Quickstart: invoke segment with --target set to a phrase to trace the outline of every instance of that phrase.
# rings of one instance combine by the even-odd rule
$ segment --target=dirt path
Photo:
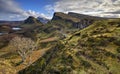
[[[41,43],[54,41],[58,39],[55,37],[50,37],[52,38],[48,38],[40,41]]]
[[[31,55],[31,60],[32,58],[31,63],[31,64],[35,62],[36,61],[46,53],[46,51],[50,49],[51,47],[43,49],[40,50],[34,51],[33,52]],[[20,64],[19,66],[15,67],[16,71],[16,72],[20,72],[19,71],[24,69],[29,66],[31,65],[24,65],[28,63],[30,59],[29,58],[28,56],[24,63]],[[52,38],[48,38],[40,41],[40,43],[49,42],[57,40],[57,38],[55,37],[50,37]]]
[[[45,48],[47,49],[43,49],[36,51],[34,51],[31,55],[31,60],[32,58],[31,63],[34,63],[36,61],[46,53],[46,51],[50,49],[51,48]],[[30,65],[24,65],[28,63],[29,59],[29,56],[25,61],[27,62],[23,62],[25,63],[18,65],[20,66],[15,67],[16,71],[19,72],[19,71],[24,69]]]
[[[15,69],[15,73],[17,74],[19,71],[24,69],[29,66],[33,63],[35,62],[40,58],[50,49],[52,48],[50,46],[49,48],[45,48],[34,51],[33,52],[30,56],[31,56],[31,61],[29,65],[28,66],[28,61],[29,63],[30,59],[28,56],[27,59],[25,60],[26,61],[21,64],[15,67],[12,67]],[[55,41],[58,39],[55,37],[50,37],[52,38],[48,38],[43,40],[38,40],[38,43],[42,43]],[[6,54],[11,52],[12,51],[7,49],[10,47],[6,47],[1,50],[0,51],[0,56],[5,55],[6,55]]]

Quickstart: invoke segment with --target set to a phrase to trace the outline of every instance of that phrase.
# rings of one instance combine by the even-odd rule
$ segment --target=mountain
[[[106,20],[100,20],[95,22],[86,28],[83,29],[78,31],[65,39],[57,41],[57,42],[54,47],[53,47],[41,58],[40,58],[34,63],[30,66],[23,70],[18,73],[21,74],[35,74],[33,73],[40,74],[38,73],[43,74],[119,74],[120,68],[120,36],[120,19],[108,19]]]
[[[46,24],[50,26],[51,24],[51,27],[55,28],[60,31],[61,30],[66,31],[72,29],[76,29],[74,26],[75,23],[80,22],[80,20],[76,18],[70,16],[64,13],[60,12],[55,12],[52,19],[50,20],[52,21],[50,21]]]
[[[44,24],[45,24],[49,21],[51,21],[49,19],[42,17],[37,17],[38,20]]]
[[[111,19],[109,18],[105,18],[101,17],[93,16],[82,14],[71,12],[69,12],[68,15],[79,19],[82,21],[80,22],[79,22],[76,24],[74,25],[77,27],[81,29],[82,29],[92,24],[96,21],[100,20]]]
[[[65,27],[69,29],[69,28],[73,28],[82,29],[90,25],[94,22],[98,20],[106,19],[104,18],[92,16],[81,14],[74,13],[70,12],[67,14],[61,12],[57,12],[55,13],[54,14],[54,15],[51,21],[52,23],[53,21],[53,25],[55,22],[55,25]]]
[[[68,36],[73,33],[81,29],[83,29],[94,23],[96,21],[104,19],[105,18],[97,17],[95,18],[100,18],[98,20],[94,18],[96,17],[82,14],[79,14],[75,13],[77,14],[73,13],[77,16],[77,15],[81,15],[82,17],[79,16],[79,18],[71,15],[70,13],[66,14],[66,13],[59,12],[55,12],[52,19],[47,23],[46,24],[41,30],[45,32],[42,32],[48,34],[48,33],[54,35],[58,35],[58,37],[62,37],[60,36],[64,37]],[[83,18],[84,17],[86,18]],[[95,19],[92,19],[93,18]]]
[[[61,19],[72,22],[80,22],[80,19],[70,16],[67,14],[60,12],[55,12],[53,16],[52,20],[57,20]]]
[[[31,29],[32,30],[34,28],[39,26],[39,27],[43,25],[38,19],[32,16],[29,16],[25,21],[24,19],[24,23],[19,26],[25,29]]]
[[[24,22],[24,24],[37,24],[41,23],[39,20],[32,16],[29,16]]]

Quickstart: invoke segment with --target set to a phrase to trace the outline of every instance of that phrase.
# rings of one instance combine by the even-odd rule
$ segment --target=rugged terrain
[[[120,46],[119,44],[120,40],[119,35],[120,37],[120,19],[105,19],[107,20],[103,20],[97,21],[88,27],[83,29],[83,30],[78,31],[69,37],[63,40],[59,40],[52,50],[47,52],[44,56],[34,63],[29,67],[21,71],[20,70],[20,74],[35,74],[33,73],[40,74],[38,73],[45,74],[79,74],[77,73],[84,74],[119,74],[120,66]]]
[[[44,24],[40,22],[35,18],[31,16],[24,21],[19,27],[23,28],[22,29],[22,30],[10,33],[10,34],[0,36],[1,37],[1,41],[3,40],[1,43],[0,55],[0,59],[4,60],[2,61],[4,62],[0,61],[0,73],[4,72],[3,69],[10,74],[18,73],[21,74],[119,74],[120,68],[120,19],[114,19],[106,18],[96,17],[85,15],[80,14],[72,13],[71,12],[67,14],[60,12],[56,12],[53,17],[51,21],[50,21],[46,24]],[[9,44],[10,39],[11,39],[16,36],[19,36],[28,37],[38,42],[38,50],[34,51],[31,55],[33,60],[32,59],[32,63],[26,66],[24,65],[25,61],[24,63],[20,63],[20,57],[15,51],[11,51]],[[4,41],[3,39],[5,37],[5,41],[6,44],[3,43]],[[6,28],[2,28],[5,29],[6,32]]]

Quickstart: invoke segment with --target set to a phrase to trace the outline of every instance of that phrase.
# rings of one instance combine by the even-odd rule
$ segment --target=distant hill
[[[24,19],[24,23],[19,26],[26,30],[27,29],[32,29],[38,26],[42,26],[44,24],[42,23],[36,18],[32,16],[29,16],[25,21]]]
[[[24,24],[37,24],[41,23],[38,19],[32,16],[29,16],[25,21],[24,19]]]
[[[22,24],[24,22],[22,21],[6,21],[0,20],[0,25],[7,25],[14,26],[18,26]]]
[[[42,17],[37,17],[38,20],[44,24],[45,24],[49,21],[51,21],[49,19]]]

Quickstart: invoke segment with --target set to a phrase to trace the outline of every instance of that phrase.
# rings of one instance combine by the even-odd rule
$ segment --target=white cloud
[[[28,16],[32,16],[36,17],[40,16],[41,17],[49,18],[51,17],[47,16],[43,13],[41,13],[31,10],[26,11],[21,8],[20,7],[14,0],[0,0],[0,17],[1,15],[0,20],[23,20],[27,18]]]
[[[23,14],[27,16],[31,16],[38,17],[39,16],[45,18],[51,18],[43,13],[41,13],[31,10],[29,10],[27,11]]]
[[[50,10],[54,10],[56,12],[65,12],[65,13],[69,12],[73,12],[85,14],[89,14],[90,13],[92,15],[97,14],[98,15],[99,13],[99,16],[104,16],[105,14],[105,16],[109,14],[105,13],[106,12],[110,12],[109,15],[113,17],[113,16],[117,17],[119,16],[115,16],[120,14],[120,13],[116,14],[112,14],[111,12],[113,12],[120,11],[120,0],[58,0],[58,1],[53,4],[55,5],[50,5],[45,8],[50,11]]]
[[[46,15],[43,13],[37,12],[33,10],[30,10],[26,11],[21,8],[14,0],[0,0],[0,20],[23,20],[29,16],[39,17],[37,16],[45,17],[50,19],[52,17],[48,16],[52,13],[51,12],[55,11],[56,12],[66,12],[64,13],[70,12],[74,12],[78,13],[87,14],[99,16],[112,17],[120,17],[120,0],[57,0],[53,5],[49,5],[45,6],[45,8],[48,12],[48,14]]]

